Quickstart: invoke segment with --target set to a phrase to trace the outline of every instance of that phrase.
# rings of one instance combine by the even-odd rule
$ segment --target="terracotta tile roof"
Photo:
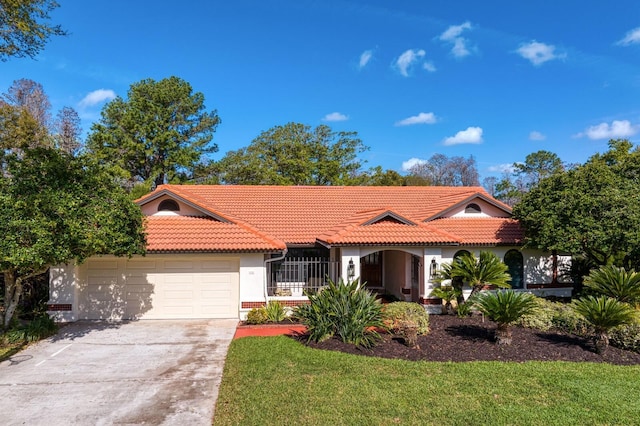
[[[524,239],[524,233],[517,220],[506,218],[459,218],[453,217],[434,220],[428,223],[440,230],[459,236],[460,244],[471,245],[486,245],[490,244],[511,245],[517,245],[522,243]]]
[[[425,223],[425,221],[458,204],[478,196],[495,204],[509,215],[509,207],[492,199],[482,187],[352,187],[290,186],[178,185],[161,185],[152,193],[136,201],[141,204],[165,190],[228,222],[229,230],[218,224],[209,227],[206,232],[188,231],[197,242],[191,243],[194,247],[215,246],[225,250],[237,250],[246,249],[248,243],[232,230],[245,229],[247,238],[257,238],[270,249],[284,242],[289,245],[312,245],[318,240],[336,245],[365,244],[511,244],[522,241],[522,233],[516,222],[506,218],[438,219]],[[184,246],[188,237],[167,223],[164,227],[149,228],[150,241],[162,240],[164,249],[168,249],[174,241],[181,241]],[[197,227],[174,221],[187,230]],[[256,243],[252,242],[252,250],[258,250]],[[215,239],[205,244],[204,239]]]
[[[284,243],[263,235],[241,224],[221,222],[208,217],[170,216],[148,216],[146,220],[147,242],[147,250],[151,252],[176,251],[249,252],[258,252],[282,250],[286,247]]]
[[[488,195],[482,187],[405,187],[275,186],[196,185],[161,185],[156,191],[164,189],[178,193],[184,198],[210,207],[216,211],[221,212],[250,224],[264,233],[289,244],[313,244],[317,237],[338,226],[362,210],[390,209],[402,216],[418,222],[434,215],[449,206],[479,193]]]

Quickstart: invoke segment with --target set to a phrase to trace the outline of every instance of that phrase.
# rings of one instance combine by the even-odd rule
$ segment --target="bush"
[[[383,306],[382,317],[384,326],[392,332],[399,334],[400,329],[405,326],[404,322],[409,322],[417,324],[417,334],[422,335],[429,333],[429,316],[424,307],[416,303],[408,302],[394,302]]]
[[[21,342],[32,342],[40,340],[57,333],[58,327],[54,320],[46,314],[40,314],[24,325],[15,325],[11,328],[1,335],[2,343],[7,344],[13,344]]]
[[[380,302],[367,290],[360,286],[358,279],[352,282],[344,283],[341,278],[337,284],[330,280],[327,287],[317,294],[308,294],[310,304],[297,306],[293,314],[308,328],[309,340],[320,341],[325,340],[335,335],[340,337],[343,342],[365,347],[374,346],[380,338],[374,327],[382,327],[382,308]]]
[[[623,349],[640,353],[640,324],[632,324],[630,325],[625,325],[617,327],[611,330],[610,335],[610,345]]]
[[[584,336],[591,334],[591,328],[587,322],[570,307],[572,306],[559,302],[554,302],[541,298],[536,298],[533,309],[528,313],[521,317],[517,324],[526,327],[546,331],[552,329],[556,329],[563,332]]]
[[[268,322],[272,322],[277,323],[282,321],[286,319],[288,315],[287,316],[287,311],[282,303],[278,301],[270,301],[264,309],[267,317]]]
[[[261,307],[259,308],[253,308],[248,312],[247,317],[246,324],[263,324],[267,322],[268,318],[267,312],[265,307]]]

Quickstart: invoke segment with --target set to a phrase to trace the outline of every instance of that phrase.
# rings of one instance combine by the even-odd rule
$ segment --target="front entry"
[[[383,252],[379,251],[360,258],[360,266],[361,282],[366,284],[367,287],[372,288],[383,288],[383,283],[382,274],[383,270],[382,266]]]

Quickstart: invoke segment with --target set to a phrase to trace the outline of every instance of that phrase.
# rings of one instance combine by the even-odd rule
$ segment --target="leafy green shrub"
[[[584,286],[596,293],[614,298],[621,302],[636,304],[640,303],[640,273],[633,271],[627,271],[623,268],[609,265],[591,271],[584,281]]]
[[[253,308],[248,312],[246,322],[248,324],[265,324],[268,320],[268,315],[265,307],[260,307],[258,308]]]
[[[46,314],[42,314],[37,316],[27,324],[24,330],[24,339],[29,342],[37,341],[50,336],[56,333],[58,329],[58,327],[54,320]]]
[[[628,304],[619,301],[613,298],[605,296],[593,297],[595,296],[589,296],[573,301],[572,306],[576,313],[583,316],[587,322],[593,326],[595,332],[593,336],[596,353],[603,353],[607,348],[609,344],[609,331],[618,326],[632,324],[638,322],[638,311]]]
[[[609,336],[611,345],[622,349],[640,353],[640,324],[631,324],[616,327],[611,330]]]
[[[276,323],[284,320],[288,317],[287,312],[284,306],[280,301],[276,301],[272,300],[273,301],[269,301],[265,308],[265,310],[268,322],[272,322]]]
[[[518,321],[517,324],[524,327],[545,331],[552,329],[554,326],[553,320],[557,310],[554,303],[541,298],[535,298],[533,307],[530,311],[522,315]]]
[[[570,305],[559,302],[554,302],[541,298],[536,298],[534,306],[532,310],[521,317],[517,323],[522,326],[545,331],[552,329],[556,329],[563,332],[583,336],[591,334],[591,326],[586,322],[584,318],[575,312]]]
[[[310,340],[319,341],[325,340],[335,335],[340,337],[343,342],[365,347],[374,346],[380,338],[374,327],[383,327],[382,318],[382,308],[380,302],[367,290],[360,285],[358,280],[346,283],[341,279],[337,284],[329,279],[327,287],[317,294],[308,294],[309,304],[296,307],[294,315],[306,325]]]
[[[39,314],[26,324],[14,324],[14,326],[1,335],[2,343],[11,344],[22,342],[32,342],[40,340],[57,333],[58,327],[54,320],[46,314]]]
[[[535,305],[535,297],[531,294],[512,291],[514,290],[506,290],[504,291],[490,292],[478,294],[475,305],[479,310],[493,321],[497,323],[496,336],[496,340],[498,344],[503,344],[510,345],[512,340],[512,335],[510,325],[516,323],[522,315],[531,311]]]
[[[408,302],[394,302],[383,306],[382,313],[382,320],[385,327],[386,328],[395,333],[399,333],[401,326],[407,321],[415,323],[417,327],[417,334],[422,335],[429,333],[429,316],[424,307],[416,303]]]

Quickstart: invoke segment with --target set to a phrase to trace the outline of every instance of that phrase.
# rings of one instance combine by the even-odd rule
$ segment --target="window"
[[[479,205],[474,203],[470,203],[472,204],[467,205],[465,209],[465,213],[476,214],[483,212],[481,210],[481,209]]]
[[[179,204],[175,201],[170,199],[166,199],[161,202],[160,203],[158,207],[158,211],[171,211],[176,212],[180,211]]]
[[[523,271],[524,262],[523,261],[523,257],[520,251],[512,249],[507,252],[504,257],[504,262],[508,268],[508,272],[511,277],[509,283],[513,289],[518,289],[524,288]]]

